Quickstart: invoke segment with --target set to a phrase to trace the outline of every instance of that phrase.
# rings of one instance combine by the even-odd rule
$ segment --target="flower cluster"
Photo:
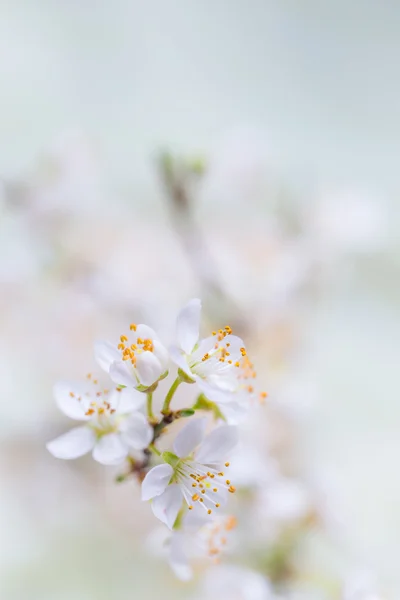
[[[135,475],[141,484],[142,501],[150,501],[153,514],[172,531],[170,542],[171,551],[170,562],[177,574],[184,579],[192,572],[187,559],[194,552],[184,553],[189,541],[214,559],[226,545],[226,533],[235,527],[236,519],[224,511],[230,497],[237,490],[229,475],[230,456],[238,441],[237,423],[247,412],[257,398],[254,388],[255,372],[243,342],[228,325],[203,339],[199,338],[201,302],[193,298],[178,315],[176,342],[168,351],[153,330],[146,325],[131,323],[127,333],[123,333],[115,344],[105,341],[95,342],[95,356],[98,364],[109,378],[107,383],[90,373],[82,383],[60,382],[54,387],[54,396],[58,406],[68,417],[84,423],[46,444],[48,449],[56,458],[75,459],[91,451],[94,459],[105,465],[119,465],[127,461],[130,474]],[[157,416],[153,410],[153,395],[160,381],[168,376],[170,359],[178,367],[177,375],[163,401],[161,413]],[[191,406],[173,411],[171,404],[175,391],[181,383],[193,384],[197,392]],[[184,417],[190,419],[176,436],[169,451],[161,451],[157,443],[172,422]],[[213,421],[204,416],[204,411],[214,417]],[[262,393],[257,397],[262,401],[267,394]]]

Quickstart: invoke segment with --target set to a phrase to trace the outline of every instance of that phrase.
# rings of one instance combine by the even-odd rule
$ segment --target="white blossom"
[[[170,348],[171,357],[184,374],[197,384],[206,397],[219,405],[225,418],[230,422],[235,422],[246,413],[249,405],[248,386],[244,380],[245,374],[245,362],[247,356],[243,341],[232,333],[230,326],[214,331],[211,336],[200,340],[199,333],[201,310],[201,303],[199,299],[191,299],[179,313],[177,321],[177,345]]]
[[[144,415],[138,412],[145,400],[145,395],[133,389],[126,388],[122,389],[114,387],[110,390],[102,388],[96,379],[89,375],[87,381],[79,383],[60,382],[54,386],[54,394],[56,402],[61,411],[72,419],[85,422],[83,426],[76,427],[47,444],[47,448],[55,457],[63,459],[75,459],[91,451],[94,459],[99,462],[106,465],[113,465],[121,463],[128,455],[130,448],[141,450],[147,447],[153,437],[153,430]]]
[[[383,596],[380,595],[377,590],[377,584],[375,575],[367,569],[362,569],[355,572],[346,580],[343,591],[343,600],[384,600]]]
[[[115,345],[105,341],[99,341],[95,343],[95,357],[101,368],[107,372],[115,383],[129,387],[134,387],[142,390],[151,386],[167,374],[168,363],[169,359],[167,351],[152,328],[142,324],[131,324],[129,334],[121,335],[119,344]]]
[[[206,573],[202,583],[199,595],[195,598],[211,598],[221,600],[278,600],[268,580],[259,573],[252,570],[234,565],[220,565],[211,569]]]
[[[254,523],[255,536],[264,542],[267,540],[271,543],[277,539],[283,530],[296,524],[313,514],[314,508],[310,491],[302,481],[276,473],[264,488],[257,490],[256,500],[253,511],[250,516]]]
[[[196,513],[192,511],[186,513],[181,528],[173,531],[168,544],[168,561],[176,576],[183,581],[191,579],[193,575],[193,565],[206,561],[206,567],[210,560],[215,561],[232,548],[232,533],[237,525],[237,519],[231,515],[219,515],[211,521],[203,516],[205,513]]]
[[[142,485],[142,497],[144,501],[152,499],[152,508],[154,515],[172,529],[184,500],[188,506],[189,510],[199,511],[204,510],[205,514],[212,515],[213,511],[226,503],[228,492],[234,493],[235,489],[224,470],[229,467],[228,456],[238,441],[238,435],[236,427],[228,425],[224,425],[215,429],[205,437],[206,418],[192,420],[178,434],[173,444],[173,452],[164,452],[162,456],[165,462],[152,468],[147,474]]]

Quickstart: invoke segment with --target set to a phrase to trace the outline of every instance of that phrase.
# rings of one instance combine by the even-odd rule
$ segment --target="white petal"
[[[141,490],[142,494],[142,500],[148,500],[163,493],[168,485],[173,473],[173,469],[170,465],[165,463],[154,467],[147,473],[143,481]]]
[[[121,354],[118,350],[114,345],[107,341],[96,341],[94,345],[94,350],[95,358],[99,365],[104,371],[108,373],[113,362],[121,359]]]
[[[201,418],[199,419],[191,419],[178,434],[173,444],[173,448],[176,455],[181,458],[189,456],[199,444],[200,444],[204,437],[207,418]]]
[[[228,424],[232,424],[234,425],[239,423],[245,418],[248,413],[249,408],[243,404],[236,402],[229,402],[220,405],[220,409]]]
[[[143,450],[149,445],[153,438],[154,433],[153,429],[149,424],[145,416],[140,413],[134,413],[127,418],[121,426],[121,430],[123,433],[124,440],[132,447],[137,450]]]
[[[163,373],[163,369],[160,362],[153,353],[149,351],[145,351],[137,356],[136,367],[137,374],[141,384],[145,386],[150,386],[157,381]]]
[[[162,494],[153,498],[152,503],[152,509],[155,516],[164,523],[172,530],[183,501],[182,494],[179,485],[175,484],[170,484]]]
[[[117,414],[128,414],[141,408],[144,404],[146,400],[146,395],[131,387],[127,387],[119,391],[113,390],[108,397],[108,402],[110,403],[111,407],[115,409]]]
[[[137,387],[138,383],[125,361],[119,361],[115,362],[111,365],[109,373],[112,380],[116,383],[120,385],[124,385],[128,387]]]
[[[200,502],[193,502],[193,508],[185,513],[183,520],[183,525],[185,530],[189,530],[193,532],[198,530],[205,525],[210,525],[210,516],[204,508]]]
[[[199,333],[201,310],[201,301],[198,299],[192,299],[180,312],[177,319],[177,341],[186,354],[190,354],[192,351],[199,338]]]
[[[235,426],[227,425],[213,430],[204,440],[195,456],[195,460],[201,463],[206,464],[218,463],[226,459],[228,455],[238,442],[238,431]]]
[[[93,450],[93,458],[98,462],[105,465],[116,465],[121,463],[126,457],[128,453],[128,447],[121,437],[121,435],[117,433],[110,433],[102,436],[97,442]]]
[[[76,420],[87,420],[91,417],[85,415],[87,409],[84,401],[86,389],[84,385],[81,385],[71,382],[62,381],[55,384],[53,391],[57,405],[61,411],[69,417]],[[81,397],[81,401],[77,399]]]
[[[214,349],[216,341],[216,336],[209,336],[203,339],[199,342],[198,346],[195,351],[191,353],[192,358],[195,362],[199,362],[203,356],[207,353],[211,353]]]
[[[170,550],[169,563],[176,576],[182,581],[189,581],[193,575],[193,571],[191,567],[187,556],[184,549],[185,543],[184,534],[178,531],[173,533],[170,546]]]
[[[152,341],[157,340],[158,340],[158,337],[155,331],[150,327],[144,324],[139,324],[136,329],[135,336],[137,338],[147,339],[151,339]]]
[[[215,386],[210,384],[206,381],[200,378],[197,381],[199,387],[204,394],[208,400],[219,403],[226,403],[234,401],[235,397],[235,393],[225,390],[223,390]]]
[[[50,442],[46,446],[50,453],[57,458],[66,459],[75,459],[87,453],[93,448],[96,441],[96,437],[92,429],[86,426],[82,426],[73,429]]]
[[[229,351],[231,355],[232,360],[236,360],[236,359],[240,360],[242,357],[240,349],[245,347],[245,345],[242,339],[235,335],[230,335],[225,338],[225,342],[227,342],[230,344]]]
[[[194,375],[190,369],[183,353],[179,348],[175,346],[171,346],[169,350],[170,356],[173,362],[186,374],[193,379],[195,379]]]
[[[167,370],[169,362],[169,355],[167,350],[161,342],[157,340],[156,340],[154,341],[153,342],[154,354],[160,362],[164,371]]]

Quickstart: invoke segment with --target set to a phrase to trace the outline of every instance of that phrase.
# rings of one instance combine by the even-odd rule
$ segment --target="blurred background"
[[[244,495],[236,501],[244,540],[233,554],[232,561],[268,578],[281,598],[365,600],[400,597],[398,554],[400,531],[400,483],[398,473],[400,407],[396,393],[398,372],[400,231],[398,160],[400,153],[400,82],[395,70],[400,58],[400,6],[395,3],[294,0],[171,2],[21,0],[0,5],[1,140],[0,149],[0,373],[1,377],[0,432],[0,593],[5,600],[90,600],[138,598],[224,598],[211,583],[205,590],[200,570],[192,584],[177,582],[162,558],[154,553],[157,528],[148,505],[141,505],[135,481],[115,485],[113,472],[86,458],[71,462],[58,461],[48,454],[44,444],[71,425],[56,409],[51,390],[56,379],[80,377],[93,368],[92,343],[97,338],[115,339],[132,320],[152,325],[166,344],[172,342],[176,313],[191,296],[202,296],[208,328],[229,323],[244,336],[269,400],[243,428],[244,444],[251,439],[250,475],[260,466],[263,481],[243,478]],[[236,586],[229,600],[264,599]]]

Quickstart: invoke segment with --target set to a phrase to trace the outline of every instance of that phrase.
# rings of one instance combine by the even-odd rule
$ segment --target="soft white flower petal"
[[[128,414],[141,408],[144,404],[146,400],[146,395],[131,387],[118,390],[113,390],[108,397],[108,401],[112,408],[116,409],[116,414]]]
[[[153,438],[154,433],[153,429],[149,424],[145,416],[140,413],[134,413],[127,418],[121,426],[121,430],[123,433],[124,440],[132,447],[137,450],[143,450],[149,445]]]
[[[194,362],[200,362],[205,353],[212,353],[216,342],[216,336],[209,336],[206,338],[202,339],[199,343],[197,348],[190,354]]]
[[[259,573],[237,565],[220,565],[207,570],[204,577],[201,593],[202,598],[224,599],[229,598],[239,598],[245,600],[278,600],[277,596],[275,595],[269,582],[264,576]]]
[[[202,527],[210,524],[210,516],[204,509],[202,505],[198,502],[193,502],[191,510],[186,511],[183,520],[183,526],[186,531],[194,532],[199,530]]]
[[[138,384],[138,382],[129,368],[126,362],[120,360],[117,362],[115,362],[111,365],[109,373],[111,378],[115,383],[120,385],[124,385],[128,387],[136,387]]]
[[[85,421],[91,418],[85,414],[87,409],[85,401],[85,395],[86,389],[84,385],[80,385],[73,382],[60,381],[56,383],[53,389],[54,396],[58,407],[63,413],[72,419]],[[81,401],[77,399],[81,397]]]
[[[199,338],[199,333],[201,310],[201,301],[198,299],[191,299],[183,308],[180,312],[177,319],[177,341],[186,354],[190,354],[192,351]]]
[[[96,441],[96,437],[92,429],[86,426],[82,426],[73,429],[50,442],[46,446],[50,453],[57,458],[64,459],[75,459],[89,452],[94,446]]]
[[[185,543],[184,536],[185,535],[178,531],[173,533],[171,540],[170,547],[169,563],[176,576],[182,581],[189,581],[193,575],[193,571],[191,567],[187,556],[184,550],[184,545]]]
[[[179,485],[171,483],[161,495],[154,497],[151,504],[154,515],[172,530],[183,501],[182,494]]]
[[[156,333],[152,328],[147,325],[143,324],[138,324],[135,333],[135,337],[145,339],[158,340],[158,337]]]
[[[105,465],[116,465],[121,463],[126,457],[128,453],[128,447],[125,441],[122,439],[120,434],[116,433],[110,433],[102,436],[97,442],[93,450],[93,458],[98,462]]]
[[[220,409],[228,424],[235,425],[243,421],[249,411],[249,407],[241,403],[237,402],[230,402],[221,404]]]
[[[114,345],[107,341],[96,341],[94,345],[94,352],[96,361],[103,370],[108,373],[113,362],[121,359],[121,354],[118,350]]]
[[[235,398],[235,393],[227,390],[223,390],[215,386],[210,384],[206,381],[199,378],[197,381],[198,386],[207,398],[210,401],[223,404],[232,402]]]
[[[200,444],[204,437],[206,424],[206,418],[201,418],[199,419],[191,419],[178,434],[173,444],[174,453],[179,457],[182,458],[189,456],[199,444]]]
[[[136,365],[136,370],[141,384],[145,386],[150,386],[157,381],[163,373],[163,369],[161,364],[153,352],[145,351],[137,356]]]
[[[170,356],[173,362],[186,374],[193,379],[195,379],[194,375],[191,371],[189,367],[184,354],[179,348],[175,346],[171,346],[169,349]]]
[[[163,493],[168,485],[173,473],[173,468],[168,464],[162,464],[154,467],[147,473],[142,483],[141,493],[143,501],[146,501]]]
[[[243,380],[238,380],[238,369],[235,367],[231,367],[228,369],[215,369],[214,372],[207,376],[207,383],[209,383],[211,387],[216,388],[224,392],[231,393],[236,393],[238,390],[240,382],[243,383]]]
[[[153,340],[153,350],[154,354],[160,362],[162,366],[163,371],[167,370],[169,362],[169,355],[167,350],[161,342],[157,340]]]
[[[197,452],[195,458],[196,461],[204,464],[218,463],[225,460],[228,455],[238,442],[238,431],[235,426],[225,425],[215,429],[204,439]]]
[[[239,360],[242,358],[241,349],[241,348],[245,348],[245,345],[242,339],[235,335],[230,335],[225,338],[225,342],[229,342],[230,346],[229,351],[232,357]]]

